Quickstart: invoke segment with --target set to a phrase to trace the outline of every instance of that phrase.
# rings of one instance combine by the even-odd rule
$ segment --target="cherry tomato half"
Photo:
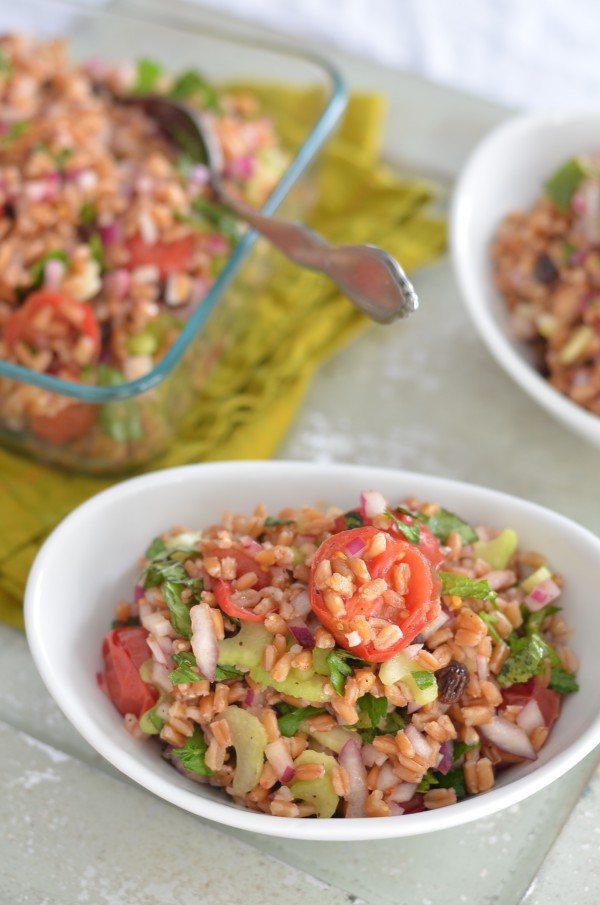
[[[100,351],[100,329],[92,308],[86,303],[77,300],[65,293],[46,290],[40,290],[29,295],[21,307],[10,315],[4,324],[4,340],[10,348],[22,341],[35,349],[52,349],[53,333],[48,328],[57,324],[61,327],[60,333],[67,337],[71,346],[81,335],[89,337],[92,341],[92,359],[97,361]]]
[[[139,673],[140,665],[151,657],[151,652],[146,642],[148,634],[146,628],[133,626],[112,629],[104,638],[102,652],[105,664],[105,676],[109,696],[119,712],[123,715],[132,713],[139,717],[156,703],[158,696],[156,689],[143,681]]]
[[[29,423],[30,431],[43,440],[58,445],[83,437],[91,428],[96,418],[96,411],[91,404],[73,402],[68,404],[54,414],[37,414],[32,416]]]
[[[235,560],[237,577],[252,572],[258,577],[253,587],[254,589],[260,590],[271,584],[272,577],[270,570],[264,571],[252,557],[247,553],[237,548],[225,548],[209,546],[205,544],[203,547],[203,552],[205,556],[213,556],[221,560],[225,558],[231,558]]]
[[[228,615],[233,618],[245,621],[262,622],[266,619],[266,614],[256,614],[251,609],[240,606],[231,601],[231,581],[216,580],[213,584],[213,591],[216,600],[221,610]]]
[[[391,531],[381,531],[372,526],[365,526],[333,534],[322,543],[313,560],[309,581],[309,591],[312,608],[322,624],[332,633],[339,646],[370,662],[384,662],[408,645],[435,616],[439,610],[439,582],[430,562],[418,546],[407,541],[399,531],[396,537]],[[394,589],[394,568],[401,562],[409,566],[410,574],[402,608],[387,603],[381,594],[370,600],[370,595],[363,595],[360,590],[365,582],[356,580],[354,593],[343,597],[345,615],[333,615],[325,600],[327,590],[316,587],[315,574],[321,562],[336,560],[348,561],[354,558],[362,559],[372,580],[384,579],[390,588]],[[347,636],[357,629],[356,617],[363,617],[368,623],[375,618],[382,619],[401,628],[402,635],[395,643],[383,650],[377,650],[372,640],[350,647]],[[360,553],[366,551],[377,534],[383,534],[386,539],[385,550],[372,558],[364,560]]]
[[[153,244],[146,243],[139,234],[127,240],[126,245],[129,255],[129,267],[132,269],[143,266],[152,265],[156,266],[163,278],[175,273],[185,272],[189,269],[196,242],[194,236],[189,236],[170,242],[157,242]]]

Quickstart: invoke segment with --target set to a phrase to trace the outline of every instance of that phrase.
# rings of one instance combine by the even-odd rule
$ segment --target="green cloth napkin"
[[[198,396],[194,409],[172,447],[146,470],[209,460],[260,459],[271,457],[285,435],[318,365],[360,334],[370,323],[326,279],[279,258],[274,274],[262,293],[256,316],[240,342],[226,352]],[[379,161],[380,138],[385,106],[383,99],[375,95],[353,95],[339,131],[324,153],[317,173],[316,202],[309,220],[313,227],[333,242],[377,244],[392,253],[409,272],[439,256],[445,247],[445,223],[426,212],[433,193],[424,183],[401,179]],[[0,449],[0,620],[22,627],[22,600],[28,572],[41,543],[58,522],[84,500],[120,479],[69,474]],[[278,102],[280,113],[278,124],[292,145],[318,109],[315,94],[263,87],[269,94],[269,109]]]

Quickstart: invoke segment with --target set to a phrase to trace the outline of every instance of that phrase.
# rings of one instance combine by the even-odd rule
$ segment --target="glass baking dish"
[[[142,377],[114,386],[99,386],[72,382],[0,359],[0,442],[29,455],[73,470],[95,473],[121,472],[143,465],[165,450],[177,436],[178,429],[223,352],[238,341],[256,310],[261,288],[268,284],[271,259],[254,232],[248,230],[231,253],[208,294],[188,320],[175,342],[153,369]],[[342,78],[332,66],[315,56],[275,44],[257,42],[222,31],[208,30],[191,23],[171,25],[151,16],[95,9],[53,0],[22,0],[16,5],[0,8],[0,32],[27,32],[39,38],[67,37],[71,57],[76,60],[97,59],[116,62],[152,57],[168,71],[179,72],[195,65],[214,85],[249,83],[285,86],[311,91],[311,120],[285,135],[284,145],[290,156],[287,168],[262,209],[266,214],[277,211],[284,201],[295,217],[304,215],[311,196],[306,184],[319,150],[335,128],[346,105],[346,91]],[[84,436],[65,442],[51,442],[36,435],[27,423],[7,411],[3,401],[17,393],[25,397],[40,391],[70,399],[87,409],[91,425]],[[260,109],[276,123],[282,118],[281,105],[274,102],[273,110],[263,104]],[[108,411],[117,417],[103,417]]]

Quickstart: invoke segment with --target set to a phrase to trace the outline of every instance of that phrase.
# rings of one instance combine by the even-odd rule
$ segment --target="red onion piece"
[[[393,800],[388,798],[388,804],[390,811],[390,816],[400,816],[404,814],[404,808]]]
[[[132,614],[135,615],[139,612],[139,603],[141,599],[145,596],[145,591],[143,585],[138,583],[135,587],[132,605]]]
[[[248,689],[244,700],[244,704],[248,706],[251,706],[254,700],[255,693],[252,689]]]
[[[381,767],[378,776],[376,786],[377,789],[384,792],[395,787],[398,783],[398,778],[394,772],[392,766],[388,760]]]
[[[96,680],[98,687],[105,691],[106,686],[105,675],[101,670],[96,673]]]
[[[442,609],[429,625],[422,630],[419,637],[426,640],[448,621],[449,615]]]
[[[499,717],[494,717],[490,722],[480,726],[479,731],[500,750],[525,759],[533,761],[537,759],[537,755],[525,731],[519,726]]]
[[[359,818],[365,816],[365,805],[368,795],[366,772],[361,753],[361,747],[353,738],[344,744],[339,754],[339,763],[348,773],[350,789],[346,797],[347,803],[346,818]]]
[[[410,701],[407,706],[407,711],[409,715],[416,712],[420,709],[421,705],[418,704],[414,701]]]
[[[263,549],[261,544],[251,536],[247,535],[240,538],[242,546],[245,550],[251,554],[260,552]]]
[[[414,659],[417,654],[424,647],[423,643],[417,643],[409,645],[403,649],[402,653],[409,659]]]
[[[360,497],[361,505],[364,514],[367,518],[371,518],[385,512],[388,507],[386,499],[380,491],[370,490],[362,493]]]
[[[209,182],[210,176],[208,169],[205,165],[199,164],[192,167],[189,172],[189,182],[195,185],[200,186],[205,185]]]
[[[190,610],[191,625],[192,629],[191,645],[200,673],[211,682],[214,682],[219,651],[218,642],[210,609],[207,603],[203,602],[193,606]]]
[[[168,662],[167,656],[156,638],[148,634],[146,641],[156,663],[166,668],[169,665]]]
[[[122,238],[122,232],[121,225],[116,221],[108,225],[100,228],[99,231],[102,244],[106,247],[119,243]]]
[[[364,550],[366,545],[364,541],[361,537],[354,537],[346,546],[345,550],[349,555],[353,556],[357,555]]]
[[[411,800],[415,794],[417,789],[417,783],[400,782],[388,797],[388,802],[391,801],[399,803],[403,803]]]
[[[486,681],[489,676],[489,660],[485,656],[478,654],[476,657],[477,674],[480,681]]]
[[[289,782],[293,777],[295,772],[293,761],[283,738],[281,737],[265,746],[265,756],[277,775],[278,779],[282,782]]]
[[[534,612],[538,611],[558,597],[560,594],[560,589],[552,579],[546,579],[535,586],[529,594],[525,597],[524,602],[529,611]]]
[[[310,613],[312,609],[308,592],[302,589],[294,598],[291,602],[297,616],[303,619]]]
[[[154,660],[152,666],[151,683],[167,693],[171,693],[173,689],[172,683],[170,682],[169,675],[170,670],[162,664]]]
[[[52,291],[58,289],[65,273],[65,266],[64,262],[58,259],[49,259],[45,265],[44,270],[44,278],[43,280],[44,288]]]
[[[231,160],[226,167],[223,174],[226,178],[230,178],[242,181],[246,181],[252,177],[255,166],[255,159],[246,155]]]
[[[534,730],[541,726],[545,726],[545,721],[540,708],[536,700],[532,699],[523,707],[517,718],[516,723],[529,737]]]
[[[129,271],[123,268],[119,268],[108,274],[104,279],[104,287],[108,294],[115,296],[118,300],[125,297],[129,289],[131,281],[131,275]]]
[[[429,744],[426,739],[418,729],[411,723],[405,728],[405,734],[412,744],[416,754],[426,758],[430,756],[431,751],[430,750]]]
[[[300,620],[295,620],[287,624],[296,641],[305,649],[312,650],[315,646],[315,639],[311,631],[306,624],[300,622]]]
[[[436,770],[445,775],[449,772],[452,767],[454,760],[454,744],[450,741],[444,741],[440,748],[440,759]]]
[[[384,763],[387,758],[386,754],[374,748],[374,746],[370,744],[364,744],[361,749],[361,754],[364,765],[370,768],[376,764],[380,766]]]
[[[229,249],[229,244],[225,237],[217,233],[209,234],[206,240],[206,250],[211,254],[217,255],[217,256],[226,254]]]

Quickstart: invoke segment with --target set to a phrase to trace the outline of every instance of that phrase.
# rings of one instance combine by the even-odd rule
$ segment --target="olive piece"
[[[438,699],[443,703],[449,704],[457,702],[463,695],[469,682],[469,672],[465,665],[454,660],[452,660],[443,668],[436,675],[438,687]]]

